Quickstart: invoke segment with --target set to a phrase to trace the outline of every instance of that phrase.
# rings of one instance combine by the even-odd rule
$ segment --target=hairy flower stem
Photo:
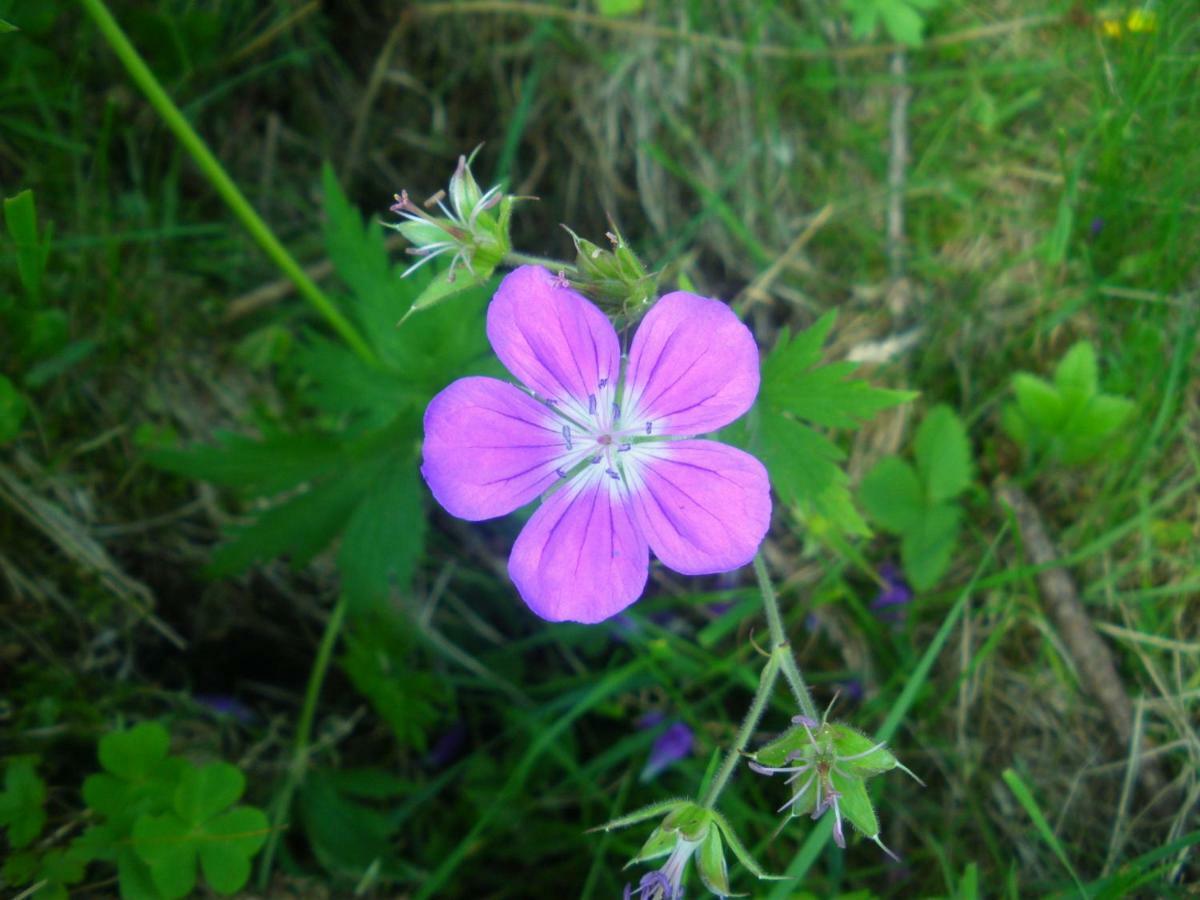
[[[777,647],[770,655],[760,675],[759,684],[749,709],[738,732],[734,745],[728,751],[719,770],[710,785],[703,801],[703,806],[711,810],[736,768],[742,753],[748,744],[767,704],[778,675],[783,656],[791,654],[786,647]]]
[[[561,271],[573,273],[577,270],[574,264],[565,261],[523,253],[516,251],[511,251],[504,256],[502,263],[512,266],[529,265],[535,265],[540,266],[554,273]]]
[[[344,594],[330,613],[311,671],[299,720],[296,729],[292,757],[287,770],[284,783],[273,805],[271,816],[271,828],[259,863],[259,888],[266,889],[277,845],[285,827],[292,799],[307,770],[311,735],[317,705],[329,665],[345,618],[347,604]]]
[[[201,171],[249,233],[276,265],[295,285],[298,291],[357,355],[370,365],[377,362],[376,354],[351,322],[304,271],[246,199],[212,152],[172,100],[114,18],[103,0],[81,0],[81,4],[95,22],[99,30],[161,118],[192,157]]]
[[[740,757],[748,744],[767,704],[778,675],[782,671],[804,716],[817,721],[819,716],[805,682],[793,655],[784,630],[776,595],[763,558],[760,552],[754,559],[754,568],[761,592],[772,644],[768,660],[760,675],[759,685],[733,745],[725,756],[720,769],[707,790],[703,803],[706,808],[712,808],[735,770]]]
[[[762,596],[764,608],[771,637],[773,652],[782,651],[782,672],[790,687],[802,714],[812,720],[816,720],[820,718],[807,686],[794,658],[783,625],[776,594],[767,571],[765,561],[761,553],[757,553],[754,559],[754,569]]]

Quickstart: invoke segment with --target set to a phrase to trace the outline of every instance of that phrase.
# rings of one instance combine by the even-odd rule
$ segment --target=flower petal
[[[668,567],[683,574],[696,575],[730,571],[751,562],[768,529],[771,512],[769,481],[765,467],[753,456],[730,446],[707,439],[640,443],[627,456],[626,472],[636,519],[656,557]]]
[[[600,465],[587,466],[573,481],[549,496],[526,525],[514,545],[509,561],[509,572],[523,600],[538,615],[547,620],[594,623],[607,619],[633,603],[641,594],[648,576],[648,546],[633,520],[622,483],[607,476]]]
[[[638,427],[649,422],[655,434],[699,435],[714,431],[744,414],[754,402],[759,386],[759,352],[751,333],[726,304],[685,292],[676,292],[663,296],[647,314],[636,332],[630,352],[624,397],[627,419]]]
[[[487,335],[497,355],[512,374],[539,395],[556,403],[575,417],[588,415],[590,398],[598,395],[602,381],[614,385],[619,375],[620,349],[616,333],[606,316],[595,306],[569,287],[557,286],[555,277],[539,266],[521,266],[504,278],[489,306],[487,318]]]
[[[437,501],[454,516],[473,521],[501,516],[535,499],[559,478],[556,469],[571,459],[562,434],[562,420],[545,406],[511,384],[493,378],[471,377],[455,381],[433,398],[425,413],[422,473]]]

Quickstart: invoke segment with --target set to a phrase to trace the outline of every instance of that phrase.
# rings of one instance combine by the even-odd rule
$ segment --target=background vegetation
[[[413,293],[383,260],[378,219],[401,187],[423,197],[444,186],[458,155],[481,143],[476,175],[540,199],[517,208],[514,241],[525,252],[567,257],[572,245],[557,223],[597,240],[611,217],[646,262],[740,308],[765,349],[837,309],[824,358],[861,360],[875,385],[920,393],[852,434],[835,431],[862,518],[781,502],[766,550],[794,647],[819,701],[868,732],[902,701],[908,709],[891,745],[927,787],[893,777],[872,784],[892,862],[862,840],[843,850],[811,840],[806,818],[780,826],[778,786],[741,771],[722,806],[767,871],[804,873],[801,882],[759,883],[735,869],[734,888],[758,896],[1182,895],[1196,878],[1200,606],[1196,350],[1200,148],[1200,21],[1191,5],[852,2],[398,3],[272,1],[113,3],[114,17],[253,206],[392,368],[388,378],[367,378],[254,242],[138,89],[80,5],[1,3],[0,124],[0,193],[8,203],[0,272],[0,726],[9,888],[108,896],[156,867],[231,886],[253,856],[250,887],[265,896],[618,896],[643,832],[584,835],[584,830],[652,800],[692,792],[733,735],[757,673],[758,599],[751,574],[695,580],[655,569],[646,599],[602,627],[547,626],[520,604],[503,570],[518,521],[461,524],[434,507],[414,476],[422,401],[462,371],[488,365],[480,324],[486,293],[437,309],[415,333],[390,327]],[[1053,611],[1028,523],[998,496],[1015,485],[1029,497],[1116,669],[1099,688]],[[162,833],[268,815],[264,840],[214,864],[120,855],[131,803]],[[650,779],[639,779],[660,730],[678,720],[694,732],[692,754]],[[923,499],[908,504],[879,490],[879,467],[906,468]],[[881,612],[871,603],[897,576],[901,564],[916,595]],[[929,448],[953,445],[962,470],[939,489]],[[101,736],[148,719],[167,728],[170,751],[154,728],[105,749]],[[337,643],[321,642],[340,596],[356,597]],[[1133,698],[1124,732],[1097,690]],[[763,725],[765,739],[793,714],[782,691]],[[113,840],[85,860],[73,843],[100,828]],[[211,809],[180,801],[201,785],[228,801]],[[912,523],[933,521],[929,549],[908,546]],[[323,687],[309,681],[321,654],[332,663]]]

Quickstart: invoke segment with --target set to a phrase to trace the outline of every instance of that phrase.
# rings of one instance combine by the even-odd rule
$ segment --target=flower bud
[[[571,281],[581,292],[595,300],[615,321],[618,326],[634,324],[648,311],[657,294],[658,274],[648,274],[642,262],[628,246],[615,225],[606,234],[612,249],[605,249],[575,234],[571,229],[563,226],[571,236],[576,248],[576,275]]]
[[[485,281],[511,250],[509,231],[513,205],[517,198],[502,193],[499,184],[483,192],[470,171],[471,158],[460,156],[457,167],[450,180],[448,193],[440,191],[422,205],[413,202],[406,191],[396,194],[391,210],[404,221],[385,224],[401,233],[411,245],[406,252],[419,258],[403,272],[403,278],[437,257],[449,257],[450,267],[429,285],[413,304],[408,314],[428,307],[459,291]],[[459,274],[464,268],[469,276],[460,280]],[[448,195],[449,207],[443,201]]]
[[[793,718],[794,727],[750,756],[750,767],[759,774],[771,775],[785,773],[789,775],[788,782],[793,785],[791,798],[779,810],[788,810],[791,817],[808,814],[815,820],[831,808],[835,817],[834,838],[838,846],[845,847],[843,820],[848,821],[891,856],[895,856],[880,841],[878,819],[866,789],[865,780],[897,768],[916,778],[884,745],[845,724],[820,722],[804,716]]]

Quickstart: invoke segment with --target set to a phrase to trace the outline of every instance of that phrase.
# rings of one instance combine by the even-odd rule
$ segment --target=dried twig
[[[898,50],[891,57],[891,73],[894,79],[890,124],[890,145],[888,171],[888,195],[886,243],[890,278],[889,303],[894,314],[902,314],[908,306],[908,293],[906,275],[904,212],[904,197],[909,151],[908,126],[908,108],[911,92],[907,79],[907,55],[905,50]]]
[[[176,631],[151,612],[153,596],[149,588],[120,569],[102,546],[89,535],[84,527],[56,504],[39,495],[24,484],[19,477],[0,463],[0,499],[6,502],[53,542],[68,558],[95,575],[109,591],[134,607],[151,626],[179,649],[186,649],[186,642]]]
[[[237,320],[278,302],[295,292],[295,284],[290,278],[282,278],[263,285],[237,297],[231,301],[224,314],[225,321],[230,322]],[[332,260],[326,259],[304,267],[304,272],[311,279],[318,282],[330,276],[334,270]],[[398,249],[407,243],[400,234],[391,234],[385,240],[385,247],[390,251]]]
[[[1022,489],[1012,484],[1003,484],[995,491],[999,501],[1011,509],[1016,518],[1023,543],[1032,562],[1041,568],[1037,576],[1045,604],[1069,654],[1084,688],[1098,700],[1120,743],[1130,747],[1132,753],[1140,756],[1146,748],[1141,740],[1135,740],[1133,707],[1118,674],[1110,650],[1098,634],[1079,597],[1071,577],[1063,567],[1053,565],[1060,556],[1046,529],[1039,511]],[[1165,787],[1167,780],[1157,764],[1142,758],[1141,777],[1147,788],[1155,795]]]

